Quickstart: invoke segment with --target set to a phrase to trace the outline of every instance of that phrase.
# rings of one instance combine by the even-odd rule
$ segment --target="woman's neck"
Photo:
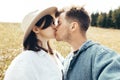
[[[45,49],[48,50],[48,44],[47,46],[48,39],[42,38],[44,37],[38,36],[40,37],[37,37],[39,41],[38,42],[39,46],[40,46]]]
[[[53,52],[49,44],[49,39],[44,38],[44,37],[39,36],[37,37],[39,41],[38,42],[39,46],[43,48],[43,50],[44,50],[49,53],[52,54],[53,54]]]
[[[41,47],[47,50],[48,50],[48,43],[47,45],[48,40],[44,40],[40,42],[42,43],[41,46]]]

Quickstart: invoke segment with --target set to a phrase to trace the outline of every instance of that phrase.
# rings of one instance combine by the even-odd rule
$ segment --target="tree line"
[[[108,13],[104,13],[100,12],[102,13],[95,12],[97,13],[92,13],[91,15],[92,21],[91,22],[91,26],[96,26],[97,28],[97,26],[105,28],[109,28],[120,29],[120,6],[118,9],[112,10],[111,9]]]

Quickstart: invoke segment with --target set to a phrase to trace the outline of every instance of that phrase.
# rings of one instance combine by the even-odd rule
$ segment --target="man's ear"
[[[78,25],[78,23],[76,22],[72,22],[70,28],[71,31],[75,31],[77,29]]]
[[[34,33],[39,33],[40,29],[38,27],[34,26],[32,30]]]

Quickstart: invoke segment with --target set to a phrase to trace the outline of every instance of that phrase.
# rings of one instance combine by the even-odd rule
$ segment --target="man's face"
[[[67,41],[69,38],[69,26],[70,26],[65,17],[65,12],[61,14],[58,18],[58,24],[56,30],[56,34],[55,32],[56,35],[55,36],[57,41]]]

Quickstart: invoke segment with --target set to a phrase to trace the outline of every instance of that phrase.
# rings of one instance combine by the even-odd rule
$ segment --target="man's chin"
[[[62,40],[56,39],[56,41],[60,41]]]
[[[57,37],[55,37],[56,41],[63,41]]]

